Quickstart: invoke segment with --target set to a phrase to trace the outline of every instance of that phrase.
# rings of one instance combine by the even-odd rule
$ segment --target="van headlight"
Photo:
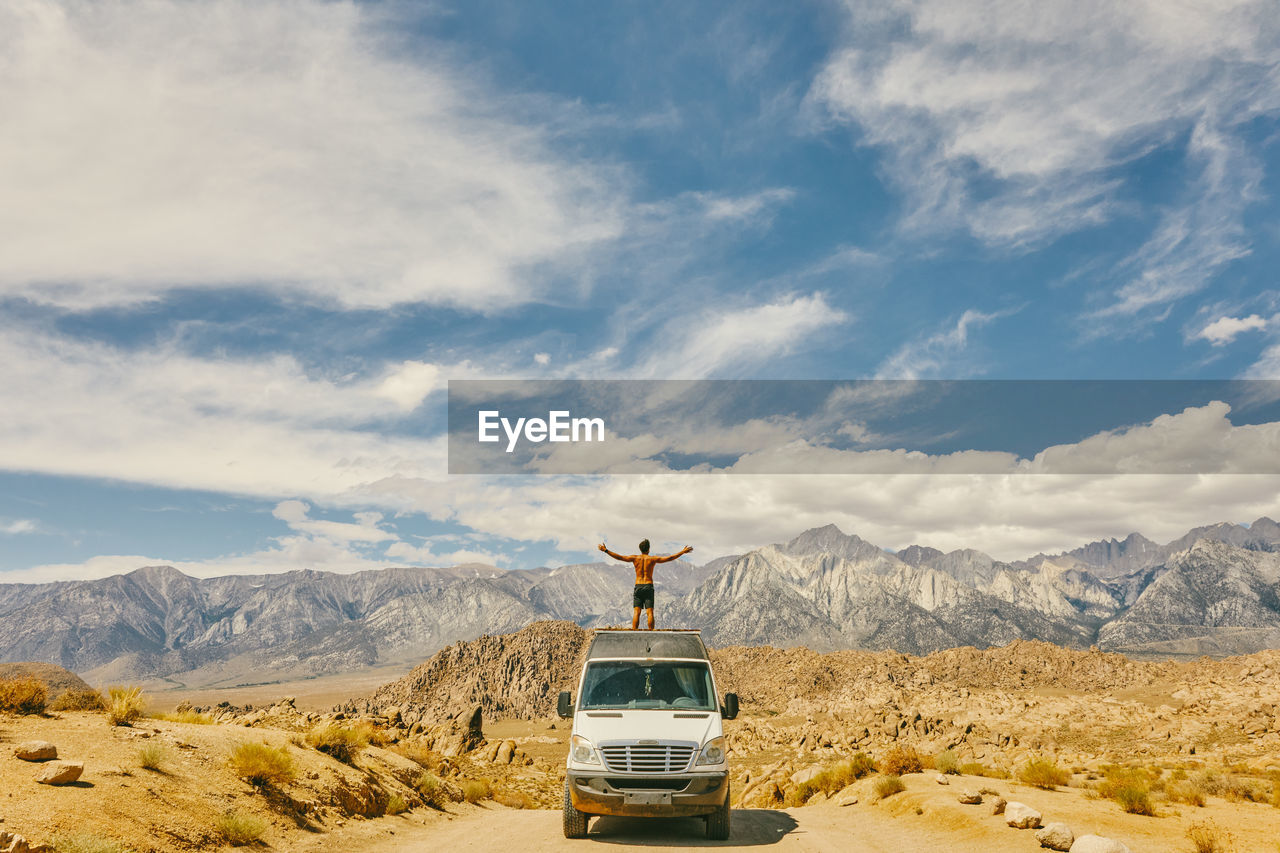
[[[578,735],[573,735],[571,739],[571,746],[570,757],[573,762],[581,764],[598,764],[600,763],[595,750],[591,742],[587,739]]]
[[[726,741],[724,737],[720,736],[708,741],[703,747],[696,762],[697,765],[717,765],[725,762]]]

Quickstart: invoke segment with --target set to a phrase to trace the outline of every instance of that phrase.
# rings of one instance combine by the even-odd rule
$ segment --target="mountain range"
[[[698,566],[681,561],[665,564],[656,573],[659,624],[701,627],[710,645],[765,644],[831,650],[843,648],[890,649],[919,655],[957,646],[991,647],[1025,638],[1146,655],[1225,655],[1280,647],[1280,524],[1262,517],[1249,526],[1226,523],[1203,527],[1162,546],[1140,535],[1094,542],[1068,552],[1005,563],[972,548],[945,552],[918,544],[892,553],[830,525],[806,531],[793,539]],[[455,641],[515,630],[542,619],[571,620],[583,626],[629,624],[631,575],[626,565],[595,563],[523,570],[472,564],[443,568],[392,568],[348,574],[307,571],[198,579],[164,565],[102,579],[38,584],[0,584],[0,661],[45,661],[82,673],[93,683],[144,678],[191,686],[246,684],[353,671],[377,664],[413,664]]]

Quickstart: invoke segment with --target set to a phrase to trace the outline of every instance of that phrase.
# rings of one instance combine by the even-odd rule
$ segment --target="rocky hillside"
[[[0,663],[0,680],[30,676],[42,681],[47,687],[47,701],[51,701],[65,692],[87,690],[91,687],[76,674],[54,664],[35,662],[16,662],[12,663]]]
[[[922,543],[894,554],[831,525],[805,532],[793,539],[695,567],[682,561],[663,565],[657,574],[659,624],[699,626],[712,645],[804,646],[821,651],[844,649],[893,650],[921,655],[959,646],[1002,646],[1021,639],[1156,655],[1238,654],[1280,645],[1280,525],[1264,517],[1247,527],[1225,523],[1197,529],[1163,546],[1138,535],[1088,544],[1066,553],[1007,563],[972,548],[945,553]],[[457,640],[510,632],[540,620],[565,620],[585,626],[629,623],[631,575],[623,565],[601,563],[507,571],[479,564],[444,568],[397,568],[346,575],[309,571],[196,580],[168,567],[151,567],[101,580],[47,584],[0,584],[0,660],[43,660],[81,673],[95,683],[156,677],[195,686],[242,684],[345,672],[376,664],[414,664]]]

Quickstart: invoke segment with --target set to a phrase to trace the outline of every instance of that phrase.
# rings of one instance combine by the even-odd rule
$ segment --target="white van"
[[[563,827],[566,838],[584,838],[592,815],[672,817],[704,816],[707,838],[722,840],[729,836],[730,820],[727,750],[721,720],[737,717],[737,694],[726,693],[720,706],[715,679],[699,630],[596,630],[579,680],[577,705],[567,691],[559,695],[558,714],[573,721],[564,792]]]

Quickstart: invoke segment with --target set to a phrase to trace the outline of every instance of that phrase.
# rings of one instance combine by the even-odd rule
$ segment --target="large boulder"
[[[1041,847],[1059,851],[1069,851],[1074,841],[1074,835],[1067,823],[1055,822],[1047,825],[1036,832],[1036,838],[1039,842]]]
[[[1007,825],[1011,827],[1022,829],[1033,829],[1040,826],[1042,817],[1040,812],[1020,802],[1012,801],[1007,803],[1004,812]]]
[[[1077,838],[1069,849],[1071,853],[1131,853],[1130,849],[1122,843],[1113,839],[1094,835],[1085,835]]]
[[[38,783],[52,785],[63,785],[70,784],[78,780],[82,774],[84,769],[83,763],[58,760],[54,760],[44,764],[34,780]]]
[[[823,772],[820,766],[815,765],[800,770],[790,776],[790,782],[794,785],[802,784],[814,778]]]
[[[57,758],[57,749],[54,744],[46,741],[35,740],[19,743],[15,748],[14,754],[17,758],[27,761],[49,761]]]

